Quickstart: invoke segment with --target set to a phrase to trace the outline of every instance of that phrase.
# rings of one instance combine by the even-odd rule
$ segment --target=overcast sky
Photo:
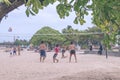
[[[0,42],[9,41],[13,41],[13,36],[15,35],[17,39],[19,35],[19,39],[25,39],[29,40],[34,33],[40,29],[45,26],[49,26],[54,29],[59,30],[61,32],[62,29],[67,27],[67,25],[71,25],[74,28],[79,30],[83,30],[89,28],[87,27],[91,27],[94,25],[91,22],[91,15],[90,15],[86,17],[85,18],[87,22],[83,25],[77,24],[77,25],[73,23],[74,17],[75,19],[75,14],[73,13],[71,13],[69,17],[67,17],[64,19],[60,19],[56,11],[56,7],[55,6],[57,3],[53,5],[50,5],[42,10],[41,10],[38,12],[40,13],[35,16],[33,16],[27,17],[25,13],[26,8],[23,6],[20,7],[9,13],[7,19],[3,19],[1,23],[0,24]],[[12,32],[8,32],[9,27],[12,27],[13,31]]]

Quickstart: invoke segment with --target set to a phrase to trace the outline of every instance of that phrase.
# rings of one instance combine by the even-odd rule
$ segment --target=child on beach
[[[15,45],[13,48],[13,55],[16,55],[16,52],[17,50]]]
[[[54,49],[55,52],[53,56],[53,63],[57,62],[57,64],[59,60],[56,58],[58,54],[60,49],[59,50],[59,46],[58,43]]]
[[[13,49],[11,48],[10,48],[10,55],[11,57],[13,53]]]
[[[65,58],[67,56],[64,55],[66,50],[66,47],[64,45],[62,48],[62,57],[60,58]]]
[[[18,55],[20,55],[20,51],[21,49],[19,44],[17,48],[18,52]]]

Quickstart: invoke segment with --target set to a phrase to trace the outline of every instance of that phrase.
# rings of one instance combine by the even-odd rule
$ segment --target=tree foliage
[[[16,39],[14,43],[14,45],[29,45],[29,42],[26,40],[20,40]]]
[[[79,31],[79,30],[71,28],[73,27],[69,25],[68,25],[66,29],[65,27],[62,31],[62,32],[65,37],[67,41],[65,42],[70,41],[72,41],[77,43],[79,39],[79,35],[75,34],[80,32]]]
[[[100,28],[96,26],[92,26],[94,27],[87,27],[89,28],[84,31],[87,32],[92,32],[97,34],[93,34],[88,36],[89,38],[90,41],[91,39],[91,42],[96,44],[97,43],[103,42],[104,38],[104,34]]]
[[[34,44],[35,45],[39,45],[41,41],[44,41],[49,44],[53,44],[61,42],[63,42],[65,39],[61,34],[60,32],[49,27],[46,26],[36,32],[32,38],[30,42]]]
[[[118,0],[100,0],[102,1],[96,0],[92,0],[93,3],[92,4],[93,18],[93,23],[97,25],[104,33],[104,44],[106,44],[107,48],[111,42],[115,43],[116,41],[116,35],[117,35],[120,28],[120,22],[119,24],[120,20],[120,14],[119,16],[120,11],[119,6],[120,8],[120,1]]]
[[[71,12],[75,12],[76,15],[74,21],[72,21],[76,24],[79,24],[80,22],[81,25],[85,23],[86,21],[84,20],[84,16],[87,15],[88,15],[90,9],[92,12],[93,17],[92,19],[94,24],[100,28],[104,33],[105,34],[104,36],[105,40],[104,41],[106,45],[107,43],[106,47],[107,46],[112,42],[115,42],[116,38],[117,33],[118,35],[118,30],[120,30],[120,14],[119,16],[120,10],[120,0],[24,0],[24,2],[27,8],[26,11],[27,16],[31,15],[30,14],[34,15],[38,13],[40,9],[44,9],[43,8],[48,6],[50,4],[54,4],[52,3],[58,2],[58,5],[56,7],[58,15],[59,13],[60,18],[64,18],[63,19],[68,16]],[[14,3],[10,1],[21,1],[19,0],[1,0],[1,3],[5,3],[4,2],[8,5],[5,6],[10,6]],[[0,6],[2,5],[4,4],[0,4]],[[6,13],[8,13],[7,11]],[[1,16],[0,18],[2,18]]]

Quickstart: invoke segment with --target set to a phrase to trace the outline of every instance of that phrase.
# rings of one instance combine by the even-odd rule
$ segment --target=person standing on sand
[[[66,49],[66,47],[64,45],[62,48],[62,57],[60,58],[65,58],[65,54],[64,56]]]
[[[46,46],[42,40],[41,43],[39,47],[40,53],[40,62],[44,62],[44,61],[46,57],[46,53],[45,49],[46,51]]]
[[[54,49],[55,52],[53,56],[53,63],[57,62],[57,64],[59,60],[56,58],[58,54],[60,49],[58,44],[57,44]]]
[[[16,46],[14,46],[13,49],[13,55],[16,55],[17,49],[16,51]]]
[[[71,62],[71,58],[73,54],[74,55],[75,61],[76,63],[77,61],[75,49],[75,46],[72,41],[71,44],[69,46],[70,53],[69,62]]]
[[[20,49],[21,49],[19,45],[18,45],[17,49],[18,51],[18,55],[20,55]]]
[[[102,55],[103,48],[101,42],[99,45],[99,49],[98,54]]]
[[[10,49],[10,56],[12,56],[13,52],[12,46]]]

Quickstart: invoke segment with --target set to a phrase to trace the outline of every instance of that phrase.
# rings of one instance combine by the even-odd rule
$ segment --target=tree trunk
[[[4,17],[10,12],[20,6],[24,4],[24,0],[9,0],[12,4],[9,6],[4,3],[0,3],[0,23],[3,18]]]

